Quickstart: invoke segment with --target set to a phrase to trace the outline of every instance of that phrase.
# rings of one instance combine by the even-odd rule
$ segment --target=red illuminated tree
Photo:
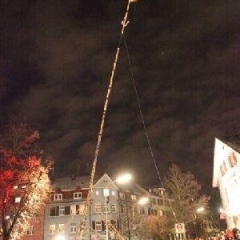
[[[50,167],[50,163],[43,165],[41,161],[41,152],[38,147],[37,142],[39,136],[38,132],[31,129],[25,124],[13,124],[1,135],[0,142],[0,213],[1,215],[0,222],[2,226],[2,240],[16,240],[21,238],[21,236],[25,234],[30,222],[30,220],[39,210],[41,206],[45,203],[48,198],[48,194],[50,190],[50,182],[48,174]]]

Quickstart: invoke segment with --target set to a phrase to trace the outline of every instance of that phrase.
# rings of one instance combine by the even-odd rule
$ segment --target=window
[[[70,208],[70,214],[72,215],[76,215],[76,205],[71,205]]]
[[[121,213],[126,213],[127,212],[126,209],[126,205],[121,205]]]
[[[136,195],[131,195],[131,199],[134,201],[136,201]]]
[[[107,203],[107,205],[104,205],[104,213],[109,213],[110,211],[110,207]]]
[[[72,233],[76,233],[76,223],[71,223],[70,232]]]
[[[73,193],[73,198],[76,199],[82,199],[82,192],[75,192],[77,193]]]
[[[99,191],[96,191],[96,195],[99,195]]]
[[[62,194],[54,194],[54,200],[62,200],[63,198]]]
[[[102,221],[96,221],[95,224],[95,230],[98,231],[102,231]]]
[[[112,204],[111,207],[111,211],[112,213],[116,213],[117,212],[116,205]]]
[[[112,196],[115,196],[115,191],[113,191],[111,192]]]
[[[65,215],[65,206],[59,206],[59,216],[61,216]]]
[[[59,207],[57,206],[58,207],[54,207],[50,208],[50,216],[58,216],[59,214]]]
[[[120,192],[120,197],[121,199],[125,199],[125,194]]]
[[[64,224],[59,224],[58,231],[59,234],[63,234],[64,232]]]
[[[95,207],[95,213],[101,213],[101,205],[100,204],[96,204]]]
[[[49,228],[49,232],[51,235],[55,234],[55,225],[53,224],[54,225],[50,225]]]
[[[110,224],[110,228],[113,232],[115,227],[116,230],[117,228],[117,222],[114,220],[110,220],[111,226]]]
[[[29,235],[33,235],[34,233],[34,225],[33,227],[32,225],[28,227],[27,230],[26,234]]]
[[[15,197],[15,203],[20,203],[21,199],[21,197],[19,196],[17,197]]]
[[[82,204],[80,205],[79,206],[79,213],[80,215],[84,214],[85,206],[86,205]]]

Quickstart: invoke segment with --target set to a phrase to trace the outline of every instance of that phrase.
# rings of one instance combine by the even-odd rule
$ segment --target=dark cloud
[[[156,162],[162,177],[172,163],[177,163],[184,171],[192,171],[204,186],[211,185],[214,137],[239,132],[238,120],[240,116],[239,101],[238,67],[239,61],[239,24],[238,1],[176,1],[140,0],[131,5],[129,16],[130,21],[125,32],[126,50],[124,40],[122,43],[104,130],[97,171],[115,173],[119,170],[128,168],[132,170],[142,182],[159,182],[139,111],[133,84],[132,72],[147,131]],[[56,173],[66,174],[74,171],[78,173],[89,173],[94,155],[103,107],[121,28],[121,21],[125,12],[127,1],[102,0],[62,1],[9,1],[1,0],[1,70],[0,85],[1,117],[2,125],[12,118],[26,119],[40,131],[41,139],[46,155],[51,155],[56,161]]]

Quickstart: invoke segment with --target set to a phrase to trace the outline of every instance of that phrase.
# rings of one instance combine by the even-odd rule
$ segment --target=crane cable
[[[113,83],[113,79],[114,77],[117,64],[120,50],[120,48],[124,34],[124,31],[129,22],[127,21],[130,4],[134,0],[128,0],[128,2],[125,14],[123,19],[121,23],[122,25],[120,37],[113,64],[107,92],[105,99],[105,101],[102,115],[100,127],[98,135],[97,142],[95,150],[92,168],[91,174],[90,178],[89,189],[86,202],[85,205],[83,221],[81,225],[80,234],[80,239],[83,239],[83,234],[86,228],[86,224],[88,213],[89,206],[91,198],[93,185],[96,169],[99,151],[101,143],[104,128],[105,120],[109,102],[110,95],[112,90]]]

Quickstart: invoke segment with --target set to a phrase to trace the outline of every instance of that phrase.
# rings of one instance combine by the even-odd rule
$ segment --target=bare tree
[[[178,222],[191,223],[195,221],[197,212],[196,212],[200,207],[206,210],[208,209],[208,205],[209,197],[201,194],[201,185],[197,181],[193,174],[190,172],[183,173],[178,166],[173,164],[168,173],[164,179],[164,183],[168,193],[173,200],[172,207],[174,213]]]
[[[173,226],[173,222],[171,218],[166,216],[154,216],[152,215],[147,217],[142,221],[141,226],[141,233],[142,239],[154,239],[154,240],[167,238],[172,231]]]
[[[30,220],[39,210],[42,205],[47,200],[50,189],[50,180],[48,175],[50,167],[50,162],[48,162],[45,167],[41,162],[41,152],[38,148],[36,143],[39,136],[38,132],[34,131],[24,124],[13,124],[1,135],[0,142],[0,215],[1,213],[0,221],[2,228],[2,240],[19,240],[23,234],[24,235],[29,226]]]

